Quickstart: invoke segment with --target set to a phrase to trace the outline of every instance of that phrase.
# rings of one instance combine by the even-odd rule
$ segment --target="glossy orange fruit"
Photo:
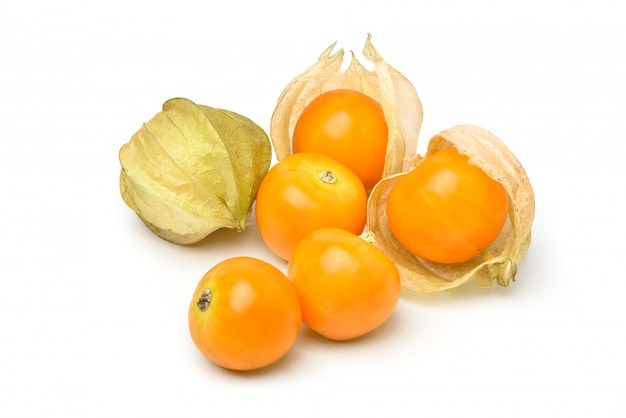
[[[411,252],[427,260],[443,263],[459,263],[473,258],[486,248],[497,238],[507,219],[509,203],[508,195],[504,187],[478,167],[469,163],[467,156],[460,154],[454,147],[429,155],[421,164],[399,179],[392,189],[387,201],[386,213],[391,231],[400,243]]]
[[[295,342],[301,326],[301,310],[298,296],[292,283],[280,270],[266,262],[255,258],[245,257],[236,257],[222,261],[206,273],[199,282],[193,294],[188,312],[188,322],[190,334],[195,345],[203,355],[218,365],[228,369],[239,370],[249,370],[261,368],[277,361],[287,353]]]
[[[295,127],[292,144],[294,152],[313,152],[322,153],[336,159],[356,173],[369,191],[381,178],[383,173],[388,139],[388,127],[382,107],[379,103],[369,96],[358,91],[347,89],[339,89],[323,93],[308,104],[300,116]]]
[[[323,228],[315,231],[305,237],[298,245],[288,265],[288,276],[293,282],[301,302],[303,322],[309,327],[324,337],[334,340],[347,340],[356,338],[366,334],[382,325],[394,311],[400,297],[401,287],[399,273],[394,263],[382,252],[359,236],[338,228]]]
[[[315,153],[299,153],[288,156],[275,164],[264,178],[258,190],[255,207],[256,222],[261,236],[269,248],[277,255],[288,261],[296,245],[305,235],[321,227],[338,227],[354,233],[361,233],[365,227],[366,217],[367,194],[363,185],[355,174],[342,164],[328,156]]]

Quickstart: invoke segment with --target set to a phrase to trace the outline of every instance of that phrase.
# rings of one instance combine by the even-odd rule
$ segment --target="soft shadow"
[[[234,370],[223,367],[215,363],[198,353],[199,356],[198,363],[202,363],[201,366],[206,369],[208,373],[228,378],[229,377],[240,379],[253,379],[276,375],[287,371],[288,370],[293,369],[294,365],[298,360],[298,352],[292,348],[292,349],[284,355],[284,356],[273,363],[257,369],[249,370]]]
[[[464,302],[482,301],[489,299],[510,297],[516,293],[515,283],[510,284],[507,288],[501,286],[497,284],[490,288],[482,288],[471,283],[467,283],[457,287],[434,292],[420,292],[405,288],[402,289],[401,300],[422,305],[443,305]]]
[[[200,241],[196,243],[188,245],[187,247],[204,251],[204,250],[219,247],[231,247],[249,243],[251,238],[249,232],[249,227],[242,231],[234,229],[226,228],[222,228],[215,231]]]
[[[385,345],[397,335],[397,331],[403,321],[401,317],[403,315],[396,309],[389,318],[380,326],[366,334],[356,338],[341,341],[329,339],[319,334],[304,324],[303,323],[301,333],[299,337],[302,343],[306,345],[321,346],[327,347],[332,346],[340,347],[356,345],[360,346],[364,346],[372,344],[378,344],[385,340]]]
[[[215,231],[197,243],[186,246],[193,251],[202,254],[213,254],[218,255],[222,258],[227,258],[239,256],[247,256],[257,258],[267,262],[275,266],[280,269],[285,270],[286,266],[286,261],[274,254],[264,242],[254,221],[254,216],[251,217],[245,230],[241,231],[227,228],[223,228]]]
[[[536,254],[532,254],[529,250],[529,254],[519,263],[516,279],[506,287],[501,286],[496,283],[493,287],[487,288],[480,287],[472,283],[466,283],[457,287],[433,292],[421,292],[403,288],[401,297],[403,301],[424,305],[442,305],[463,302],[468,302],[517,297],[530,291],[536,284],[533,266],[544,261],[539,259]]]

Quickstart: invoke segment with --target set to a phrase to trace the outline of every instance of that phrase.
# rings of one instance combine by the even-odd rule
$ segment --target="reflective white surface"
[[[462,416],[468,413],[486,416],[623,416],[626,366],[624,283],[625,226],[623,205],[626,154],[623,125],[626,95],[626,34],[622,28],[621,9],[606,1],[514,6],[488,1],[421,4],[404,1],[319,1],[291,7],[279,2],[134,2],[78,5],[65,0],[0,5],[0,173],[4,246],[0,258],[0,417],[223,416],[269,415],[278,416]],[[422,152],[431,136],[460,122],[480,125],[499,135],[524,165],[534,186],[537,202],[532,245],[514,283],[508,289],[466,287],[436,294],[404,293],[395,314],[382,328],[358,341],[331,343],[304,329],[290,353],[273,367],[246,374],[228,372],[207,362],[193,346],[186,327],[187,306],[198,279],[214,264],[230,256],[251,255],[285,267],[264,245],[253,222],[246,232],[218,231],[200,244],[183,248],[157,238],[124,204],[118,191],[118,148],[171,97],[182,96],[203,104],[233,110],[252,119],[268,131],[271,115],[281,90],[333,42],[359,57],[367,32],[383,57],[415,85],[425,110],[419,146]]]

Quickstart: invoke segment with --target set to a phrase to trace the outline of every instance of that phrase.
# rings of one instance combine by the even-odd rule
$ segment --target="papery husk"
[[[217,229],[224,228],[245,229],[261,180],[269,170],[271,159],[271,145],[268,135],[250,119],[230,111],[197,104],[185,98],[174,98],[165,102],[161,111],[141,127],[120,150],[119,157],[122,169],[120,175],[120,191],[124,201],[154,233],[167,240],[177,244],[191,244],[201,240]]]
[[[381,104],[388,127],[388,140],[383,177],[400,172],[407,168],[407,159],[415,154],[423,117],[423,108],[417,93],[411,82],[398,71],[387,64],[383,58],[374,47],[368,34],[362,53],[367,60],[373,63],[374,69],[369,71],[358,61],[353,53],[348,67],[345,72],[341,70],[344,54],[343,48],[332,54],[336,41],[322,53],[317,62],[292,80],[282,92],[272,116],[270,127],[270,137],[278,159],[281,160],[292,153],[292,140],[295,126],[305,107],[315,98],[326,91],[345,88],[355,90],[370,96]]]
[[[506,288],[515,278],[518,264],[527,253],[531,240],[531,228],[534,216],[535,202],[533,190],[526,172],[518,160],[499,138],[490,132],[480,127],[468,124],[455,126],[436,135],[431,138],[425,156],[416,155],[410,160],[414,167],[419,166],[424,158],[438,151],[451,147],[457,148],[459,152],[470,157],[470,163],[478,166],[505,187],[510,198],[508,219],[498,238],[478,256],[464,263],[446,264],[434,263],[420,258],[411,253],[398,242],[389,228],[386,213],[386,201],[394,185],[406,172],[384,178],[373,189],[368,200],[368,229],[374,235],[375,245],[394,261],[399,270],[403,287],[420,292],[430,292],[453,288],[471,282],[481,287],[491,287],[497,284]]]

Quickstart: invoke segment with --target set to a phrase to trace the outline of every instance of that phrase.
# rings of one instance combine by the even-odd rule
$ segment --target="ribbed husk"
[[[353,53],[349,66],[345,71],[341,70],[344,54],[343,48],[333,54],[335,42],[323,52],[316,63],[294,78],[286,87],[281,94],[271,119],[270,135],[278,160],[292,154],[292,140],[295,126],[304,108],[315,98],[326,91],[343,88],[355,90],[370,96],[381,104],[388,127],[388,140],[385,165],[383,176],[401,172],[408,167],[407,159],[415,154],[423,117],[422,104],[414,87],[408,79],[395,69],[388,65],[372,44],[370,35],[368,35],[362,52],[365,58],[374,64],[374,69],[369,71],[358,61]]]
[[[403,247],[395,238],[389,227],[386,215],[386,201],[393,186],[407,171],[383,178],[373,189],[368,200],[368,229],[374,235],[375,245],[391,258],[396,264],[400,272],[402,285],[406,288],[422,292],[430,292],[448,289],[472,282],[481,287],[491,287],[497,284],[506,287],[515,279],[518,263],[527,253],[531,240],[531,230],[535,209],[535,200],[533,190],[526,172],[518,160],[500,139],[490,132],[480,127],[468,124],[455,126],[436,135],[431,138],[425,156],[416,155],[409,160],[413,167],[419,166],[424,158],[438,151],[451,147],[457,148],[459,152],[470,157],[470,163],[482,168],[488,175],[502,184],[508,192],[510,200],[508,219],[499,236],[485,251],[473,259],[463,263],[453,264],[442,264],[430,262],[416,256]]]
[[[120,150],[119,157],[122,170],[120,174],[120,191],[124,201],[154,233],[167,240],[177,244],[191,244],[201,240],[217,229],[224,228],[245,229],[261,180],[269,170],[271,159],[271,146],[269,138],[262,128],[249,119],[234,112],[197,104],[185,98],[174,98],[165,102],[161,111],[141,127]]]

